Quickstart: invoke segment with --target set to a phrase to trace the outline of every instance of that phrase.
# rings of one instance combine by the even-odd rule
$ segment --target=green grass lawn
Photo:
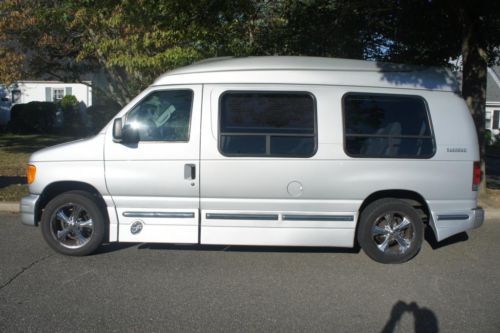
[[[24,180],[26,167],[29,157],[32,153],[40,149],[76,139],[77,138],[70,137],[47,135],[23,135],[4,133],[0,133],[0,201],[17,201],[29,192]]]

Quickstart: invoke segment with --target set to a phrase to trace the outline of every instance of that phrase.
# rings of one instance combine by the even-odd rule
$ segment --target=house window
[[[485,116],[485,128],[487,129],[491,129],[491,113],[490,111],[486,111]]]
[[[275,157],[310,157],[315,154],[317,147],[316,112],[315,101],[311,93],[301,92],[274,92],[233,91],[224,93],[220,99],[220,124],[219,149],[221,153],[227,156],[252,156]]]
[[[64,96],[64,89],[62,88],[55,88],[51,91],[53,91],[53,101],[55,101],[56,102],[61,100]]]
[[[493,124],[492,128],[495,129],[499,129],[500,125],[499,120],[500,122],[500,110],[494,110],[493,113]]]
[[[343,103],[345,138],[345,150],[348,156],[357,157],[390,158],[429,158],[433,156],[435,151],[434,141],[426,105],[423,98],[415,96],[351,93],[344,96]]]

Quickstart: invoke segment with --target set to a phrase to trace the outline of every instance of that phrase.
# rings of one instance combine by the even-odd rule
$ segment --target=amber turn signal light
[[[32,184],[34,182],[36,173],[36,167],[33,165],[29,164],[27,167],[26,175],[28,184]]]

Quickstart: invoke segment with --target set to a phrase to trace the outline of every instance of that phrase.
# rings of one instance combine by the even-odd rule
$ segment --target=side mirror
[[[122,119],[120,118],[118,118],[114,120],[113,127],[113,140],[116,142],[121,142],[122,140],[122,127],[123,129]]]
[[[140,138],[138,130],[134,128],[127,124],[123,125],[123,121],[121,117],[114,120],[113,127],[113,140],[116,142],[126,144],[137,144],[140,140]]]
[[[139,130],[127,124],[122,128],[122,140],[121,142],[125,144],[130,144],[134,145],[138,143],[140,141]]]

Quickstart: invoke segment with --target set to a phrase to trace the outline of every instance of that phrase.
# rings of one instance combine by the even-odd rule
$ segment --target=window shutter
[[[50,87],[46,87],[45,90],[45,97],[47,102],[52,102],[52,92]]]
[[[500,110],[495,110],[493,114],[493,129],[499,129],[500,111]]]
[[[72,87],[66,87],[65,90],[65,95],[72,95]]]

